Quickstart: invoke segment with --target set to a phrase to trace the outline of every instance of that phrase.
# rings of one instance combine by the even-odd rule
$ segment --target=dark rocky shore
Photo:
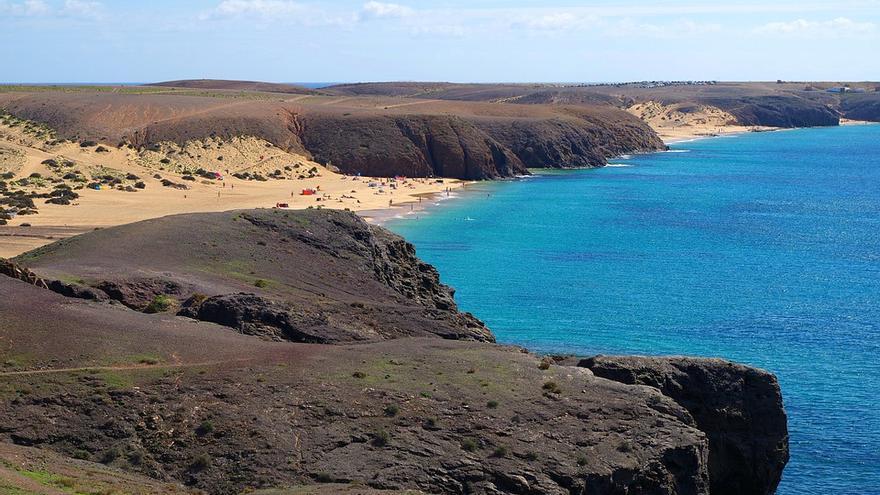
[[[0,351],[4,360],[0,378],[0,457],[59,470],[76,486],[101,486],[116,473],[134,493],[180,493],[191,490],[224,495],[253,489],[284,488],[270,493],[381,493],[405,490],[454,494],[772,494],[789,456],[786,422],[778,381],[768,372],[715,359],[614,357],[556,360],[495,343],[491,332],[475,317],[457,310],[450,288],[441,284],[436,270],[416,258],[413,247],[399,237],[346,212],[257,210],[212,214],[180,215],[96,231],[46,246],[0,265]],[[13,483],[16,471],[0,471],[0,483]]]

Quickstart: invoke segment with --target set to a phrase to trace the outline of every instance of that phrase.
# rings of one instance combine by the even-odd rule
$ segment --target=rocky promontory
[[[780,480],[782,471],[789,459],[787,420],[783,406],[780,388],[775,376],[765,371],[717,359],[705,359],[677,357],[597,356],[580,361],[578,365],[589,369],[597,376],[628,384],[653,387],[685,408],[692,416],[698,428],[706,433],[709,443],[709,471],[711,494],[716,495],[758,494],[773,495]]]
[[[0,371],[0,442],[39,449],[68,460],[54,464],[81,481],[80,468],[101,462],[108,470],[92,470],[102,481],[112,469],[130,473],[137,486],[168,486],[154,493],[179,493],[180,486],[213,494],[230,494],[262,489],[284,489],[294,493],[345,493],[352,488],[450,494],[626,494],[705,495],[725,492],[722,483],[744,495],[771,493],[787,460],[785,416],[775,378],[763,371],[719,361],[596,357],[571,367],[515,347],[494,344],[492,334],[474,317],[458,311],[450,291],[404,240],[345,211],[248,210],[216,214],[180,215],[94,231],[27,253],[6,264],[0,279],[0,338],[3,367]],[[33,452],[0,445],[0,450],[31,456]]]

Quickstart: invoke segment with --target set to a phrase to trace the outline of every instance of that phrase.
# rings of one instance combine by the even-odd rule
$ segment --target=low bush
[[[156,295],[143,311],[146,313],[156,313],[165,312],[169,310],[177,304],[176,300],[164,294]]]
[[[384,430],[379,430],[373,434],[372,442],[371,443],[375,446],[379,447],[383,447],[387,445],[390,441],[390,435],[387,431],[383,429]]]
[[[210,456],[206,454],[202,454],[195,457],[188,467],[191,472],[199,472],[203,471],[207,469],[211,466],[212,461]]]

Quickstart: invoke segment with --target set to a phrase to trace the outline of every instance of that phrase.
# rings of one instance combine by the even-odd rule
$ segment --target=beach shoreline
[[[3,175],[3,188],[32,196],[32,204],[19,214],[11,214],[0,224],[0,257],[9,258],[58,240],[92,230],[178,214],[214,212],[258,208],[302,209],[317,208],[349,210],[367,217],[378,217],[377,211],[386,210],[395,214],[418,203],[419,199],[457,190],[468,181],[447,178],[371,177],[342,174],[302,156],[277,148],[255,138],[240,138],[229,141],[208,141],[197,143],[200,156],[185,162],[185,148],[159,153],[109,146],[84,146],[69,142],[50,145],[16,128],[4,125],[0,129],[0,171]],[[55,204],[46,200],[61,187],[72,193],[67,204]],[[204,149],[217,150],[210,153],[225,156],[223,161],[210,159]]]

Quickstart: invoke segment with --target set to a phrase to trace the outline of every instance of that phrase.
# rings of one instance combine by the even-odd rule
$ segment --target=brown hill
[[[282,83],[274,83],[254,81],[220,80],[214,79],[197,79],[193,80],[183,80],[167,81],[147,84],[146,86],[182,88],[193,89],[207,89],[262,92],[297,94],[317,94],[317,92],[298,85]]]
[[[608,105],[626,108],[638,103],[655,102],[667,105],[683,104],[709,106],[733,115],[741,126],[801,127],[837,125],[839,116],[855,119],[880,120],[871,109],[878,99],[872,94],[877,83],[850,83],[850,88],[860,88],[868,92],[860,94],[834,94],[824,90],[844,83],[814,82],[806,83],[722,82],[709,84],[643,83],[604,85],[415,83],[389,82],[339,85],[323,88],[324,92],[342,95],[374,95],[473,101],[488,101],[525,104]]]
[[[230,138],[243,135],[258,137],[291,152],[303,154],[347,172],[375,176],[441,176],[470,179],[498,178],[524,173],[528,167],[596,166],[604,164],[611,153],[648,151],[664,148],[662,142],[646,124],[622,111],[605,107],[569,107],[553,105],[518,105],[379,97],[345,98],[306,95],[251,98],[230,93],[212,97],[181,94],[146,94],[78,91],[45,91],[31,92],[18,91],[0,92],[0,108],[18,117],[43,123],[56,130],[60,138],[98,141],[113,144],[124,142],[141,147],[165,141],[180,143],[210,137]]]
[[[370,225],[356,214],[334,210],[283,211],[275,209],[205,214],[178,215],[96,231],[60,241],[28,253],[16,259],[46,279],[60,281],[49,285],[61,292],[99,300],[115,300],[140,311],[173,312],[233,327],[242,332],[269,339],[309,342],[347,342],[427,335],[448,338],[493,341],[494,337],[478,319],[457,311],[452,289],[440,283],[436,269],[416,259],[413,246],[385,229]]]

